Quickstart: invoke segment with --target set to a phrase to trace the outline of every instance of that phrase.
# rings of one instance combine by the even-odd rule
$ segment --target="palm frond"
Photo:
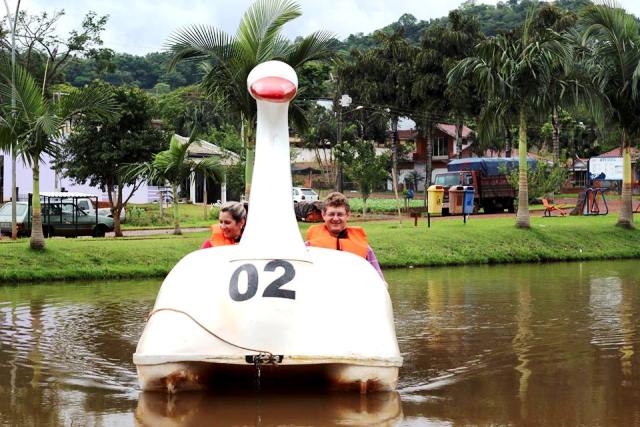
[[[297,68],[306,62],[319,59],[332,59],[337,54],[333,44],[334,37],[333,33],[325,31],[318,31],[307,36],[298,43],[292,45],[291,49],[284,61],[294,68]]]
[[[260,0],[256,2],[245,12],[237,30],[236,38],[239,44],[245,52],[247,56],[253,57],[256,64],[271,59],[271,55],[274,39],[278,37],[283,25],[301,15],[301,9],[297,4],[288,0]]]
[[[208,60],[212,61],[218,67],[226,68],[226,63],[237,54],[237,44],[233,37],[221,30],[209,26],[201,25],[195,25],[178,30],[171,35],[166,45],[169,51],[172,55],[169,65],[169,69],[174,69],[178,62],[185,60],[199,61]]]

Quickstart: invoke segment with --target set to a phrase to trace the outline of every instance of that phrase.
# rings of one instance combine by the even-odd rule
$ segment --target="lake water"
[[[0,425],[122,426],[333,425],[610,425],[629,426],[640,424],[640,260],[599,262],[393,270],[386,273],[395,312],[397,336],[404,360],[398,392],[364,396],[347,394],[247,395],[212,395],[192,393],[170,397],[163,394],[140,393],[131,358],[161,281],[28,285],[0,287]]]

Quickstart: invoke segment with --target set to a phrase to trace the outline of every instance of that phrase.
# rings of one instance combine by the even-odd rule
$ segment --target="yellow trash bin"
[[[428,214],[441,214],[442,212],[444,189],[443,185],[432,185],[427,189],[428,195],[428,199],[427,210]]]
[[[449,189],[449,212],[454,215],[463,213],[464,199],[464,186],[451,186]]]

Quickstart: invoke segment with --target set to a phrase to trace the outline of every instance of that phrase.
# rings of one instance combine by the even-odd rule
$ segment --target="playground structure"
[[[605,196],[605,193],[610,190],[607,188],[589,188],[580,194],[576,206],[570,215],[607,215],[609,211]]]

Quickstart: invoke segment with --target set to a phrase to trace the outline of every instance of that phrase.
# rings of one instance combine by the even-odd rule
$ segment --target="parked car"
[[[78,199],[77,203],[79,208],[83,210],[89,214],[94,211],[94,203],[89,199]],[[108,217],[113,218],[112,212],[110,207],[98,207],[98,215],[104,216]],[[126,211],[124,207],[123,207],[120,214],[120,222],[124,224],[126,217]]]
[[[104,237],[105,233],[114,230],[113,218],[97,214],[94,210],[87,212],[74,203],[62,201],[64,202],[43,203],[41,207],[43,231],[46,236],[64,236],[68,237],[85,236]],[[30,235],[31,227],[28,202],[17,202],[17,222],[19,235]],[[6,203],[0,210],[0,233],[5,234],[11,234],[11,203]]]
[[[292,196],[293,194],[293,202],[296,203],[304,201],[305,202],[314,202],[319,200],[319,195],[313,190],[309,188],[297,187],[293,187]]]
[[[28,234],[27,225],[28,227],[28,204],[25,202],[17,202],[16,207],[17,227],[18,235],[20,236]],[[11,203],[5,203],[0,209],[0,234],[11,235],[12,221]]]

